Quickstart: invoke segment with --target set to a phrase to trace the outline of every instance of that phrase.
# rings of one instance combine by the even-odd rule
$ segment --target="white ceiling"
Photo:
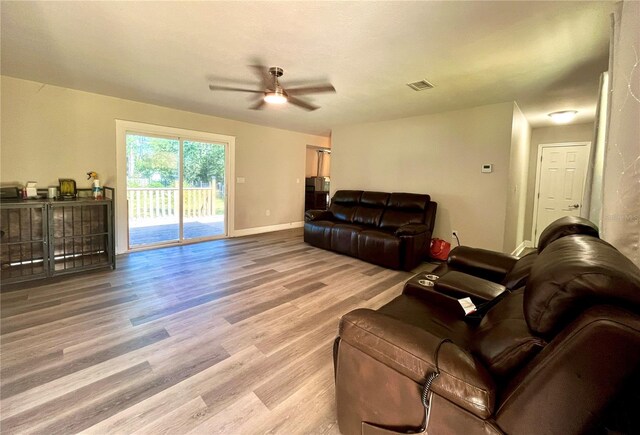
[[[589,122],[594,116],[600,72],[607,70],[610,18],[614,2],[504,2],[500,1],[450,2],[132,2],[1,2],[1,70],[4,75],[259,124],[324,135],[339,125],[399,118],[506,101],[516,100],[533,127],[548,125],[548,112],[575,108],[580,113],[575,122]],[[250,110],[251,94],[209,91],[209,84],[260,88],[248,65],[257,63],[284,68],[283,86],[331,81],[338,93],[313,95],[305,99],[322,107],[311,113],[292,106]],[[427,78],[436,88],[415,93],[405,83]]]

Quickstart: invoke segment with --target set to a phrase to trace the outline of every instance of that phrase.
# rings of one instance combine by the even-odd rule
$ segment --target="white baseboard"
[[[533,244],[532,241],[526,240],[525,240],[517,247],[512,253],[512,255],[518,256],[527,248],[533,248]]]
[[[269,232],[278,231],[296,228],[300,228],[304,226],[304,221],[300,221],[298,222],[292,222],[284,224],[272,225],[268,226],[256,227],[244,229],[234,230],[231,237],[238,237],[251,235]]]

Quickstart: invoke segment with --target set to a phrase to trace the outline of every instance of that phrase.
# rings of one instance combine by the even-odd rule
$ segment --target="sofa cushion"
[[[377,230],[362,230],[358,236],[358,252],[359,258],[369,262],[387,267],[398,269],[402,265],[401,250],[401,240],[397,237],[390,233]]]
[[[304,223],[304,241],[314,246],[325,249],[331,249],[331,229],[336,223],[329,221],[309,221]]]
[[[380,208],[364,207],[360,206],[356,211],[353,218],[353,223],[365,225],[373,227],[378,227],[380,221],[383,213],[384,209]]]
[[[355,223],[377,227],[379,224],[390,194],[382,192],[363,192],[357,209],[354,216],[353,221]]]
[[[508,295],[490,310],[483,318],[474,336],[472,343],[472,348],[474,352],[484,363],[493,374],[499,377],[506,377],[532,359],[546,344],[543,339],[532,335],[524,318],[523,303],[524,293],[522,289]]]
[[[382,216],[380,223],[381,229],[394,230],[402,225],[411,224],[421,224],[425,222],[425,213],[431,197],[428,195],[405,193],[391,193],[385,211]]]
[[[359,204],[363,191],[359,190],[339,190],[335,192],[331,202],[344,205],[355,205]]]
[[[385,192],[380,192],[364,191],[361,196],[359,204],[365,206],[371,207],[382,208],[386,207],[390,196],[390,194]]]
[[[456,344],[467,346],[473,335],[469,324],[465,322],[459,311],[450,309],[435,301],[425,300],[430,294],[422,294],[427,292],[413,286],[407,290],[406,285],[402,295],[395,298],[377,310],[379,312],[425,330],[439,337],[452,339]]]
[[[338,223],[331,228],[331,249],[337,252],[353,256],[358,256],[358,235],[362,229],[362,227],[355,225]]]
[[[353,222],[354,217],[360,201],[363,192],[354,190],[339,190],[334,194],[329,209],[333,214],[334,218],[339,221],[349,223]]]
[[[640,270],[625,256],[607,242],[587,235],[570,235],[557,240],[546,247],[538,256],[531,270],[531,274],[526,286],[524,302],[524,314],[529,327],[535,332],[544,336],[551,336],[562,328],[588,307],[595,304],[619,305],[625,307],[640,307]]]
[[[424,212],[425,211],[430,200],[430,196],[427,194],[399,193],[391,193],[388,200],[387,205],[390,208]]]

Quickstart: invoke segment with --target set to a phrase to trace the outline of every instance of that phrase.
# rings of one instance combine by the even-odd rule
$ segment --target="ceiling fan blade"
[[[236,91],[240,92],[259,93],[264,93],[263,91],[259,90],[254,90],[241,88],[231,87],[213,85],[209,85],[210,90],[215,91],[221,90],[224,91]]]
[[[297,98],[290,96],[288,98],[288,102],[292,104],[300,107],[306,110],[311,111],[315,110],[319,108],[319,106],[315,106],[311,104]]]
[[[330,84],[325,84],[327,85],[312,86],[297,88],[290,89],[286,89],[286,92],[290,95],[302,95],[316,93],[332,92],[336,92],[335,88]]]
[[[253,105],[249,107],[252,110],[260,110],[264,107],[265,103],[264,99],[260,98],[262,99],[259,100]]]
[[[248,65],[253,70],[257,77],[261,80],[261,84],[264,89],[269,89],[273,88],[273,78],[269,72],[269,68],[263,65]]]

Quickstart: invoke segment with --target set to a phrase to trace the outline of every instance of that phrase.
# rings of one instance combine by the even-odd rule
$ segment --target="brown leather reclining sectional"
[[[328,211],[308,210],[305,214],[304,241],[314,246],[348,255],[389,268],[411,270],[426,258],[428,251],[435,219],[437,204],[431,200],[429,195],[402,193],[371,192],[355,190],[340,190],[335,193]]]
[[[534,260],[525,286],[512,291],[501,285],[468,274],[469,282],[484,281],[486,288],[504,290],[500,296],[487,304],[488,310],[473,320],[465,315],[456,301],[460,294],[450,293],[436,279],[434,287],[423,287],[410,279],[401,295],[378,310],[358,309],[343,316],[335,348],[336,392],[338,420],[341,432],[346,435],[408,433],[424,430],[426,412],[421,399],[425,382],[430,374],[439,371],[428,393],[430,408],[427,430],[429,434],[566,434],[597,433],[611,403],[639,373],[640,363],[640,269],[613,247],[593,234],[567,234],[549,242]]]

